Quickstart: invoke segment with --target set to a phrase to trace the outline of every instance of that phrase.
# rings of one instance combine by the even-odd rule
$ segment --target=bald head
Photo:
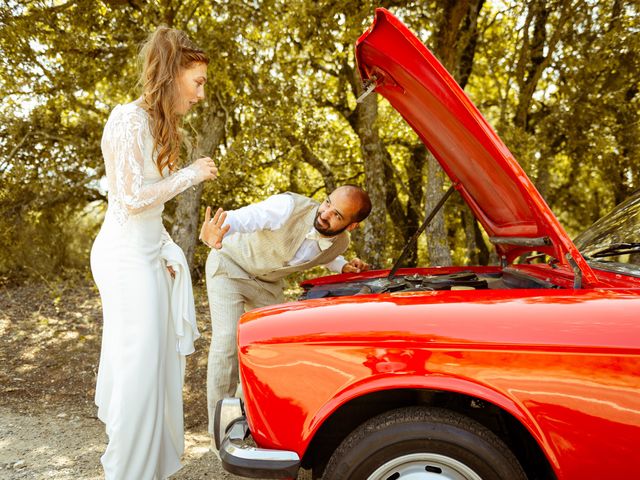
[[[357,227],[360,221],[364,220],[369,215],[371,208],[371,203],[368,195],[362,188],[352,185],[345,185],[335,189],[319,207],[315,218],[314,225],[317,231],[326,236],[334,236],[344,231],[351,231]]]
[[[360,222],[367,218],[372,208],[370,199],[368,193],[360,187],[355,185],[348,184],[336,188],[332,193],[331,196],[335,194],[347,200],[353,213],[351,220],[353,222]]]

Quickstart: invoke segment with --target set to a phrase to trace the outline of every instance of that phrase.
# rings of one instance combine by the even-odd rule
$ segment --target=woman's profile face
[[[206,75],[207,65],[204,63],[196,63],[182,70],[179,74],[177,80],[178,91],[177,95],[176,114],[182,115],[186,114],[190,108],[204,98],[204,85],[207,79],[207,73]]]

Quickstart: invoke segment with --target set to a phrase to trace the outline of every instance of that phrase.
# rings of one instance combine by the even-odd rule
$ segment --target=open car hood
[[[593,273],[528,177],[508,149],[452,77],[429,50],[395,17],[385,9],[378,8],[372,25],[356,42],[356,58],[361,77],[366,82],[375,82],[375,91],[383,95],[413,128],[440,164],[482,225],[505,262],[510,263],[518,256],[529,251],[543,252],[573,268],[579,267],[585,281],[594,279]]]

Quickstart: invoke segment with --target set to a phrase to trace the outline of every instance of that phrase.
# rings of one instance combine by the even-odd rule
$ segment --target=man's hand
[[[367,271],[371,266],[358,258],[354,258],[343,266],[342,273],[358,273]]]
[[[211,248],[221,249],[222,245],[222,239],[231,227],[228,225],[223,227],[227,214],[222,208],[219,208],[211,220],[211,207],[207,207],[205,214],[205,219],[200,232],[199,238],[203,243]]]

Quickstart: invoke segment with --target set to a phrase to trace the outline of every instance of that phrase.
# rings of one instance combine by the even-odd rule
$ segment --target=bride
[[[164,203],[191,186],[217,177],[217,167],[209,157],[200,158],[185,168],[177,169],[181,139],[179,131],[180,117],[203,98],[208,58],[183,32],[160,26],[149,38],[141,50],[143,69],[141,78],[142,96],[132,103],[116,106],[106,123],[101,144],[108,182],[108,207],[103,225],[92,247],[91,268],[101,296],[104,322],[101,353],[95,398],[99,417],[105,424],[109,442],[101,459],[107,479],[153,480],[166,478],[181,468],[180,457],[184,449],[182,391],[185,355],[193,352],[193,340],[198,337],[189,272],[183,253],[170,238],[162,223]],[[219,216],[213,219],[217,226],[224,220]]]

